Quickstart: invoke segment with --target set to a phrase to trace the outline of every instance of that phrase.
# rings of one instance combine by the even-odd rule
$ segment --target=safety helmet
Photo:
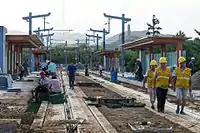
[[[167,63],[167,61],[166,57],[160,57],[160,58],[159,62],[162,63]]]
[[[46,63],[49,63],[51,61],[47,60],[46,59]]]
[[[187,60],[183,57],[179,57],[178,62],[180,63],[178,64],[185,62]]]
[[[156,60],[151,60],[150,65],[151,66],[157,66],[157,64]]]
[[[195,60],[195,57],[191,57],[191,60]]]

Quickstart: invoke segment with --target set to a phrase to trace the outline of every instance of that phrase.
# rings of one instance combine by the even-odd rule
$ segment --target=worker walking
[[[175,77],[175,81],[173,85],[173,88],[176,90],[177,104],[176,114],[185,114],[184,111],[185,101],[188,90],[189,90],[191,94],[191,90],[192,91],[190,87],[191,87],[191,69],[186,67],[186,59],[183,57],[179,57],[178,61],[179,65],[180,66],[176,68],[172,76]],[[180,106],[181,104],[181,108],[180,110]]]
[[[154,105],[156,97],[156,91],[153,85],[153,82],[155,70],[157,66],[157,64],[156,60],[152,60],[150,63],[150,69],[149,69],[144,77],[143,86],[145,89],[145,84],[147,81],[147,88],[149,93],[151,105],[152,110],[153,109],[155,109]]]
[[[167,94],[168,90],[169,85],[170,87],[170,83],[171,77],[170,68],[167,68],[166,63],[167,65],[167,61],[166,57],[161,57],[159,63],[160,61],[160,67],[156,68],[154,78],[154,87],[156,87],[157,102],[157,106],[158,112],[160,112],[164,113],[164,110],[166,99]]]
[[[68,64],[67,72],[69,80],[69,83],[70,89],[74,89],[74,85],[76,73],[77,68],[76,67],[72,62],[69,66]]]

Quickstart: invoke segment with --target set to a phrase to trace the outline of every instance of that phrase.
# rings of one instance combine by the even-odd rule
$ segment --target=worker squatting
[[[160,65],[161,66],[157,67],[157,62],[153,59],[150,63],[150,68],[147,72],[143,83],[143,87],[145,87],[145,83],[147,82],[147,86],[150,97],[151,107],[151,108],[155,110],[154,103],[157,96],[157,108],[158,112],[160,112],[164,113],[164,110],[168,88],[172,88],[176,92],[177,102],[177,106],[176,113],[179,114],[185,114],[184,111],[185,102],[188,91],[188,89],[191,95],[191,71],[190,69],[186,67],[186,59],[183,57],[179,57],[178,61],[179,65],[179,67],[175,68],[175,69],[171,74],[170,68],[167,67],[167,61],[166,57],[161,57],[159,61]]]

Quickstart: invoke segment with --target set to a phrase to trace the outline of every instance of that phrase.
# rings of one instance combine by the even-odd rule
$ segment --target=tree
[[[152,22],[152,24],[147,23],[148,29],[148,33],[147,31],[146,35],[151,35],[151,33],[153,37],[159,35],[160,34],[160,30],[162,30],[162,28],[155,25],[157,25],[161,22],[155,17],[157,16],[153,15]]]
[[[176,33],[176,35],[174,36],[179,37],[186,38],[186,36],[184,32],[180,30]]]

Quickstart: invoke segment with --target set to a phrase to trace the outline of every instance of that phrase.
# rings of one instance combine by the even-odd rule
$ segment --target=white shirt
[[[57,79],[51,79],[48,84],[48,87],[51,92],[61,92],[61,84],[59,80]]]

